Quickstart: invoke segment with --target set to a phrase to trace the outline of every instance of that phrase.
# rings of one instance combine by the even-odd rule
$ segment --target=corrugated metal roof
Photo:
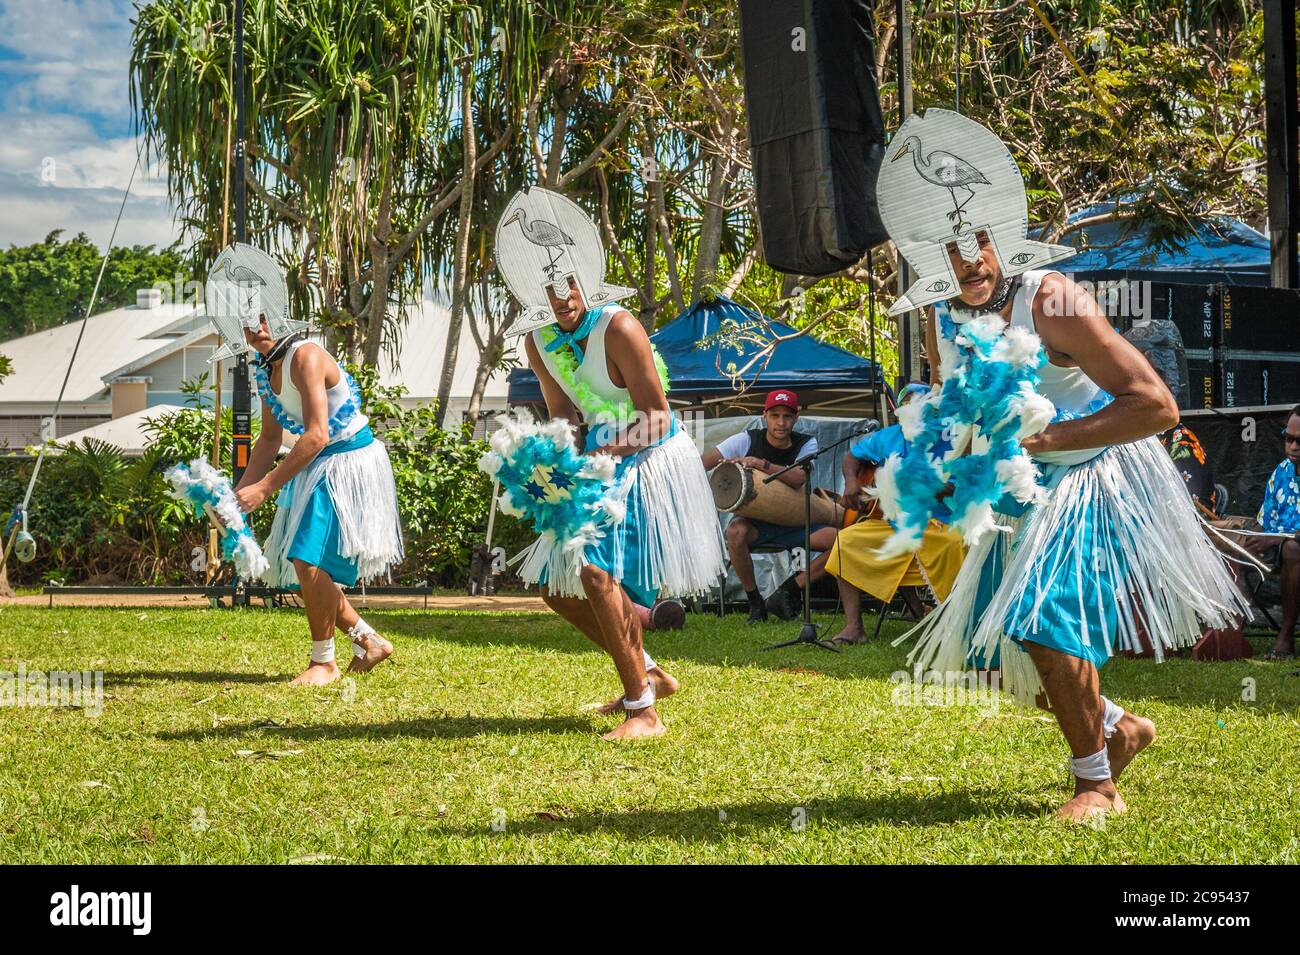
[[[58,438],[59,444],[80,444],[88,439],[103,441],[115,446],[128,455],[140,455],[147,445],[150,437],[145,427],[149,421],[161,418],[167,414],[184,410],[181,405],[159,404],[123,416]],[[292,441],[281,444],[281,453],[286,453],[293,447]]]
[[[148,436],[144,427],[150,419],[158,419],[167,414],[183,410],[179,405],[159,404],[125,415],[61,437],[57,440],[63,444],[79,444],[88,439],[102,441],[115,446],[127,454],[136,455],[142,453],[147,443]]]
[[[168,337],[157,337],[164,328],[194,313],[197,308],[191,304],[142,309],[131,306],[102,313],[89,318],[77,358],[72,367],[64,400],[70,403],[86,402],[106,398],[108,391],[102,377],[167,344]],[[83,323],[75,321],[0,344],[0,352],[10,359],[15,371],[0,384],[0,405],[9,403],[55,402]]]
[[[400,331],[400,354],[395,362],[381,354],[380,363],[381,380],[388,385],[400,384],[406,388],[408,398],[430,400],[436,397],[445,351],[450,311],[433,301],[425,301],[410,309],[409,322]],[[452,398],[466,398],[471,394],[478,363],[479,353],[467,320],[462,326],[451,392]],[[508,389],[508,372],[497,372],[487,383],[484,397],[505,399]]]
[[[128,307],[91,317],[67,387],[65,403],[108,400],[109,391],[103,379],[114,375],[139,373],[183,347],[201,340],[209,333],[206,324],[196,326],[200,310],[192,305],[169,305],[147,310]],[[11,359],[15,372],[0,385],[0,409],[6,404],[54,402],[81,326],[79,321],[0,344],[0,352]],[[429,300],[411,308],[409,321],[400,333],[400,349],[395,361],[381,355],[380,368],[382,383],[406,387],[409,399],[429,400],[436,396],[445,351],[448,309]],[[478,362],[478,349],[467,324],[463,324],[451,397],[467,398],[471,393]],[[489,380],[484,397],[505,399],[508,374],[499,372]]]

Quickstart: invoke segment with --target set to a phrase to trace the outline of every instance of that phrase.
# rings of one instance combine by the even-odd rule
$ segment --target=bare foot
[[[680,687],[679,682],[660,666],[646,673],[654,688],[656,701],[662,700],[676,693]],[[594,711],[604,716],[624,711],[623,698],[620,696],[596,707]]]
[[[391,655],[394,649],[391,643],[377,634],[369,634],[362,637],[359,644],[365,651],[364,656],[353,656],[348,668],[348,672],[359,673],[364,673],[368,672]]]
[[[659,736],[666,733],[666,728],[660,719],[654,707],[650,706],[630,712],[625,721],[609,733],[603,734],[602,739],[609,741],[616,741]]]
[[[327,663],[310,663],[307,669],[292,681],[290,686],[324,686],[341,678],[341,672],[336,662],[331,661]]]
[[[1072,823],[1087,823],[1093,821],[1099,816],[1112,813],[1117,814],[1126,811],[1126,805],[1110,780],[1098,782],[1077,779],[1075,796],[1064,804],[1057,812],[1056,817],[1060,821]]]
[[[1126,712],[1117,725],[1115,732],[1106,744],[1112,772],[1112,779],[1116,781],[1135,756],[1156,738],[1156,728],[1152,720]]]
[[[848,644],[853,645],[864,644],[868,642],[868,638],[863,630],[859,627],[847,627],[839,633],[830,639],[832,644]]]

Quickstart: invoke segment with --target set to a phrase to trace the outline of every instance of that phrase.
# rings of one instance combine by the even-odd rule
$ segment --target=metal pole
[[[235,0],[234,9],[235,77],[236,123],[237,131],[235,153],[235,236],[237,242],[246,242],[246,197],[245,178],[246,156],[246,73],[244,43],[244,0]],[[242,355],[236,360],[233,371],[233,386],[231,400],[233,421],[232,438],[232,472],[236,483],[241,479],[247,466],[251,449],[251,405],[249,385],[249,368],[246,356]]]
[[[236,143],[235,148],[235,235],[237,243],[246,241],[246,197],[245,176],[246,154],[246,73],[244,43],[244,0],[234,0],[235,84]],[[231,401],[232,415],[232,471],[234,483],[238,484],[247,467],[251,450],[251,410],[249,370],[247,356],[240,354],[234,363]],[[231,598],[232,606],[247,604],[248,599],[237,576],[234,581],[235,591]]]
[[[896,69],[898,96],[898,118],[900,126],[913,111],[910,10],[907,0],[896,0],[896,25],[897,62]],[[920,366],[916,343],[919,339],[919,313],[914,310],[899,316],[899,387],[919,377]],[[898,257],[898,292],[900,296],[906,292],[912,281],[909,268],[900,253]]]
[[[870,280],[874,272],[873,265],[873,251],[868,249],[867,258],[868,278],[869,342],[870,361],[873,369],[873,412],[872,417],[882,421],[880,410],[880,393],[883,383],[883,376],[877,363],[876,336],[874,298],[874,291]]]
[[[1296,14],[1294,0],[1264,0],[1264,62],[1266,109],[1266,167],[1268,198],[1268,225],[1271,249],[1271,279],[1273,287],[1300,288],[1300,264],[1298,260],[1297,231],[1300,227],[1300,172],[1297,154],[1297,77]]]

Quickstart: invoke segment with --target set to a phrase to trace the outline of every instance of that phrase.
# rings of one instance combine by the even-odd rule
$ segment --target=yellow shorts
[[[905,554],[882,559],[874,553],[894,531],[886,521],[868,519],[854,524],[840,531],[829,555],[825,570],[879,600],[889,602],[900,586],[918,586],[929,584],[940,601],[948,596],[965,557],[965,550],[961,535],[941,522],[931,521],[923,536],[920,549],[914,554]]]

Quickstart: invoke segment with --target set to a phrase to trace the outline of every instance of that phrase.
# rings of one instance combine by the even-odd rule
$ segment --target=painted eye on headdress
[[[945,280],[939,280],[932,283],[927,287],[927,291],[932,292],[939,292],[947,290],[951,285]]]
[[[1020,252],[1010,258],[1010,263],[1014,265],[1022,265],[1032,260],[1035,256],[1033,253],[1025,252]]]

